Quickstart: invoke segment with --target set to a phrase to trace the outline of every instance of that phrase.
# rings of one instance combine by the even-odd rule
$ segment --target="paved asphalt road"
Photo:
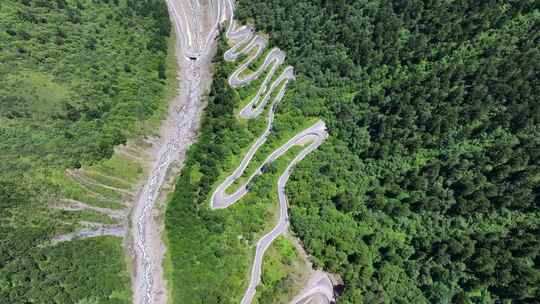
[[[228,21],[227,38],[235,44],[224,56],[227,61],[235,61],[241,53],[250,56],[229,78],[229,84],[234,88],[246,85],[268,72],[256,95],[246,107],[242,109],[239,115],[247,119],[258,117],[266,108],[274,91],[279,89],[278,94],[271,102],[267,116],[267,128],[250,148],[235,171],[214,192],[211,199],[211,207],[215,209],[226,208],[242,198],[247,192],[247,186],[255,176],[262,173],[262,167],[278,158],[296,144],[305,147],[288,166],[278,181],[278,193],[280,210],[278,224],[257,242],[255,257],[252,268],[249,285],[242,299],[242,303],[251,303],[255,294],[255,288],[260,282],[262,261],[264,254],[273,241],[288,229],[289,224],[285,186],[295,165],[320,145],[328,136],[324,122],[320,121],[295,136],[268,156],[265,161],[248,180],[234,193],[229,195],[224,191],[240,177],[257,151],[265,142],[272,129],[275,109],[284,96],[288,82],[294,80],[294,67],[286,67],[277,79],[270,83],[272,79],[285,60],[285,53],[277,48],[271,49],[260,68],[253,72],[245,75],[249,65],[262,56],[267,45],[267,40],[261,36],[255,35],[253,29],[245,26],[236,26],[234,19],[234,3],[230,0],[211,0],[203,2],[196,0],[167,0],[168,5],[178,39],[177,57],[180,67],[180,94],[171,107],[167,121],[162,128],[155,161],[148,179],[141,192],[132,212],[132,235],[135,253],[134,278],[134,304],[166,303],[166,295],[161,264],[162,252],[155,248],[162,246],[152,213],[167,171],[174,162],[182,161],[188,146],[193,140],[197,131],[201,107],[201,95],[204,89],[210,82],[210,65],[214,39],[217,34],[220,22]],[[316,298],[322,298],[323,303],[333,300],[332,287],[323,278],[306,287],[292,303],[307,303]]]
[[[223,55],[227,61],[234,61],[242,54],[249,58],[233,72],[229,79],[229,85],[234,88],[244,86],[257,79],[265,72],[268,72],[256,95],[238,114],[243,118],[250,119],[258,116],[263,113],[274,91],[281,88],[269,107],[266,129],[250,148],[237,168],[216,189],[211,198],[211,208],[216,209],[226,208],[238,201],[248,192],[248,185],[258,175],[262,174],[262,168],[278,158],[285,153],[292,147],[298,145],[305,147],[291,162],[278,180],[279,218],[277,223],[272,230],[262,237],[257,243],[254,261],[252,266],[250,282],[241,302],[243,304],[251,303],[261,279],[261,269],[264,254],[273,241],[288,229],[289,224],[287,199],[285,193],[285,186],[295,165],[310,153],[319,147],[328,136],[324,122],[320,121],[295,136],[268,156],[260,167],[233,193],[229,195],[226,191],[243,173],[260,147],[265,143],[272,129],[276,107],[283,98],[289,82],[295,79],[293,67],[289,66],[285,68],[280,76],[269,85],[273,77],[285,60],[285,53],[277,48],[272,49],[267,55],[263,63],[257,70],[246,75],[248,67],[262,55],[267,45],[267,41],[264,37],[254,34],[253,29],[245,26],[237,27],[234,18],[234,5],[232,0],[226,0],[226,13],[229,23],[227,31],[227,38],[235,45]],[[332,286],[330,282],[330,290],[323,277],[319,281],[310,286],[294,299],[292,303],[309,303],[315,296],[324,298],[323,302],[329,302],[333,299]]]

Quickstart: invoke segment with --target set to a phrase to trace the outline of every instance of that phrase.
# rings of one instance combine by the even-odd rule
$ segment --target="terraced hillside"
[[[128,204],[136,194],[139,180],[145,173],[146,152],[152,141],[154,130],[166,113],[167,103],[174,93],[176,60],[168,55],[170,24],[165,3],[161,1],[113,1],[67,0],[49,1],[33,0],[17,1],[7,0],[0,3],[0,119],[0,303],[129,303],[131,296],[131,278],[122,239],[117,236],[126,228]]]

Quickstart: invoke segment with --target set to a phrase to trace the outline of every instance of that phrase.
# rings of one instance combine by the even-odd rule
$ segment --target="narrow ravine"
[[[166,289],[162,264],[165,251],[161,234],[163,223],[156,219],[156,203],[161,194],[160,190],[166,179],[168,170],[174,165],[179,165],[183,162],[187,149],[196,136],[203,107],[202,95],[209,88],[211,81],[211,63],[214,39],[217,34],[217,26],[221,16],[221,1],[175,0],[166,0],[177,38],[176,55],[179,67],[178,79],[180,83],[179,94],[170,105],[168,117],[160,129],[160,138],[156,148],[157,153],[148,178],[139,194],[131,214],[131,234],[134,259],[133,268],[133,304],[166,303]]]

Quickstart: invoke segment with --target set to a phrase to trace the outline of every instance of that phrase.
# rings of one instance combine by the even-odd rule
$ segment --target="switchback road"
[[[284,154],[293,146],[304,146],[301,152],[290,162],[285,171],[278,179],[279,215],[278,221],[272,230],[266,234],[257,242],[250,280],[241,302],[243,304],[251,303],[261,279],[263,256],[273,241],[289,228],[288,205],[285,193],[285,186],[295,165],[310,153],[319,147],[328,136],[324,122],[318,121],[312,126],[301,132],[270,154],[254,173],[232,194],[227,194],[226,190],[243,174],[257,151],[266,141],[272,129],[276,107],[283,98],[289,82],[295,79],[293,67],[289,66],[284,68],[282,73],[274,81],[270,83],[285,59],[285,53],[277,48],[272,49],[267,55],[261,66],[252,72],[248,72],[248,67],[262,55],[267,45],[267,41],[264,37],[254,34],[254,30],[245,26],[237,26],[234,17],[234,5],[232,0],[226,0],[226,15],[228,20],[227,39],[234,45],[223,55],[226,61],[236,61],[240,55],[245,55],[249,58],[237,68],[231,75],[229,79],[229,85],[234,88],[244,86],[257,79],[266,72],[266,75],[255,97],[240,111],[239,116],[246,119],[256,118],[268,108],[266,128],[259,138],[255,141],[232,174],[227,177],[216,189],[211,198],[211,208],[216,209],[226,208],[240,200],[248,191],[248,186],[255,177],[263,173],[261,169]],[[317,283],[308,287],[303,293],[294,299],[292,303],[307,303],[313,299],[315,295],[322,296],[327,303],[333,300],[332,286]],[[279,90],[269,106],[268,104],[275,90]],[[317,282],[324,281],[325,274],[321,274],[322,278]]]

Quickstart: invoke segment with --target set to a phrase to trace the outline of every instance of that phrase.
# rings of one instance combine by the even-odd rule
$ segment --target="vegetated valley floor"
[[[287,51],[289,63],[296,67],[298,77],[282,105],[282,112],[294,112],[299,117],[321,117],[329,126],[331,137],[308,161],[300,163],[288,186],[293,227],[317,266],[342,276],[346,287],[337,302],[348,303],[488,303],[503,301],[534,304],[540,297],[540,98],[538,73],[540,66],[539,32],[535,29],[540,17],[535,1],[504,3],[493,1],[333,1],[248,0],[239,2],[239,18],[270,34],[272,43]]]

